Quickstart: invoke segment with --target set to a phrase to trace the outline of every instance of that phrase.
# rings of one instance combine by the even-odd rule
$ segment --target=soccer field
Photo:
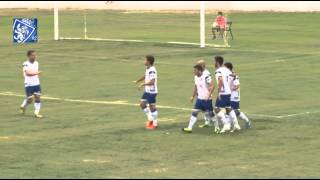
[[[231,13],[235,38],[231,43],[232,48],[204,48],[156,43],[117,42],[69,40],[63,41],[53,41],[53,17],[51,11],[0,10],[0,177],[5,178],[315,178],[320,176],[320,141],[319,120],[320,110],[319,79],[320,75],[319,28],[319,13]],[[241,79],[241,108],[252,120],[253,128],[232,134],[214,135],[212,129],[200,129],[195,127],[193,134],[183,134],[180,129],[188,124],[192,104],[188,101],[193,89],[193,66],[198,59],[203,58],[213,73],[213,59],[214,55],[221,55],[233,63]],[[153,13],[133,14],[129,18],[117,20],[122,15],[122,11],[98,12],[91,11],[100,17],[96,24],[91,20],[90,28],[95,29],[94,35],[99,36],[99,27],[102,19],[106,18],[105,23],[114,20],[127,25],[121,26],[114,22],[109,23],[108,33],[115,39],[118,32],[124,38],[168,41],[176,36],[185,41],[199,42],[199,14]],[[156,58],[159,92],[158,96],[160,127],[155,131],[144,130],[145,116],[137,105],[142,94],[132,82],[144,73],[143,59],[146,54],[153,54]],[[26,59],[25,54],[28,49],[36,49],[43,74],[41,80],[44,95],[42,113],[46,117],[40,120],[33,118],[33,106],[30,106],[25,116],[19,114],[19,109],[24,93],[22,70],[22,63]],[[38,44],[12,45],[12,17],[38,17],[40,42]],[[80,22],[68,23],[67,19],[80,16],[78,11],[69,11],[61,22],[61,33],[81,32],[75,24]],[[161,19],[162,23],[154,23],[148,27],[148,33],[143,34],[136,21],[144,25],[153,19]],[[167,21],[174,26],[183,28],[169,28],[170,32],[163,33]],[[182,29],[188,36],[181,38]]]

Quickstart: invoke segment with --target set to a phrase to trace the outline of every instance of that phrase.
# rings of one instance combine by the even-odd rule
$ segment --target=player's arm
[[[135,81],[132,82],[137,83],[138,83],[144,80],[145,79],[145,75],[142,76],[142,77]]]
[[[194,99],[197,95],[197,88],[195,84],[192,94],[192,96],[190,98],[191,103],[192,103]]]
[[[205,79],[208,86],[209,93],[207,98],[206,96],[207,100],[208,100],[212,97],[214,90],[214,85],[212,80],[211,75],[210,75],[205,78]]]
[[[42,74],[41,73],[41,71],[33,72],[32,72],[29,70],[24,70],[25,75],[28,76],[34,76]]]
[[[234,81],[233,80],[234,85],[232,89],[233,91],[237,91],[240,87],[240,84],[239,79],[237,76]]]
[[[140,86],[141,87],[146,86],[150,86],[155,84],[155,79],[151,79],[151,80],[145,83],[141,83]]]
[[[210,99],[211,96],[212,98],[214,91],[214,86],[213,82],[210,82],[209,85],[209,95],[208,99]]]
[[[232,90],[235,91],[239,89],[240,88],[240,84],[235,86],[234,86]]]
[[[218,88],[218,98],[220,98],[220,94],[222,91],[223,84],[223,80],[222,76],[219,76],[218,79],[218,84],[217,82],[218,86],[217,84]]]

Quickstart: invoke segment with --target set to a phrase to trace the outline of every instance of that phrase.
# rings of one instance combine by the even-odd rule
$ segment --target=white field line
[[[0,136],[0,140],[9,140],[11,138],[7,136],[2,136],[1,138]]]
[[[250,116],[262,117],[273,118],[278,118],[280,117],[275,115],[271,115],[257,114],[250,114]]]
[[[89,159],[85,159],[83,160],[82,161],[82,162],[87,163],[95,163],[99,164],[112,163],[112,161],[108,160],[97,160]]]
[[[55,100],[67,102],[86,103],[93,104],[97,104],[114,105],[118,105],[135,106],[140,106],[140,104],[136,103],[129,103],[126,101],[104,101],[86,100],[75,99],[61,98],[51,97],[45,96],[40,97],[43,99],[50,100]],[[173,109],[187,111],[192,111],[192,109],[190,108],[182,108],[170,106],[157,105],[158,108],[169,109]],[[0,96],[8,96],[21,97],[25,97],[25,95],[18,94],[11,92],[2,92],[1,94],[0,92]]]
[[[320,113],[320,111],[314,111],[312,112],[305,112],[292,114],[279,116],[278,118],[283,118],[296,116],[305,115],[311,114]]]
[[[119,42],[132,42],[145,43],[149,43],[166,44],[170,44],[183,45],[200,46],[200,43],[182,42],[168,41],[170,42],[162,41],[146,41],[142,40],[126,39],[117,39],[99,38],[77,38],[61,37],[58,39],[63,40],[85,40],[98,41],[102,41]],[[224,45],[210,44],[206,44],[207,47],[223,48],[232,47],[229,45]]]
[[[140,104],[134,103],[129,103],[126,101],[101,101],[87,100],[73,99],[59,98],[46,96],[42,96],[42,99],[53,100],[68,102],[79,103],[97,104],[116,105],[133,106],[138,107],[139,105]],[[306,112],[291,114],[275,116],[276,115],[257,114],[248,114],[251,116],[262,117],[271,118],[275,118],[280,119],[288,117],[298,116],[311,114],[320,113],[320,111],[315,111],[313,112]],[[158,108],[168,109],[172,109],[184,111],[192,111],[192,109],[190,108],[184,108],[171,106],[157,105]],[[8,96],[21,97],[25,97],[25,95],[18,94],[11,92],[2,92],[1,94],[0,92],[0,96]],[[164,121],[174,121],[174,119],[167,119]]]
[[[50,100],[54,100],[68,102],[79,103],[98,104],[112,105],[116,105],[133,106],[137,107],[140,105],[137,103],[129,103],[126,101],[103,101],[87,100],[73,99],[63,98],[59,98],[46,96],[42,96],[42,99]],[[316,111],[312,112],[305,112],[292,114],[282,115],[277,115],[279,116],[274,115],[254,114],[248,114],[251,116],[261,117],[274,118],[280,119],[288,117],[292,117],[296,116],[305,115],[311,114],[320,113],[320,111]],[[184,108],[171,106],[161,105],[157,105],[158,108],[168,109],[172,109],[184,111],[192,111],[192,108]],[[0,96],[6,96],[21,97],[25,97],[25,95],[18,94],[11,92],[2,92],[1,91]],[[172,121],[175,119],[166,119],[166,121]]]

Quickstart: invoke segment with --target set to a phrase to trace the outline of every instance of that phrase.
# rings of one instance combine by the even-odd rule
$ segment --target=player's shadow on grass
[[[198,124],[196,124],[191,134],[187,134],[182,131],[182,128],[186,127],[188,123],[189,122],[176,122],[174,123],[170,123],[162,124],[155,130],[147,130],[143,127],[138,127],[127,129],[123,129],[111,132],[107,132],[113,135],[117,135],[117,134],[121,135],[126,134],[139,134],[147,132],[152,133],[171,134],[180,134],[191,135],[210,136],[232,136],[242,134],[249,130],[244,129],[240,131],[232,133],[220,134],[214,134],[214,129],[212,125],[208,128],[198,128]]]
[[[13,117],[18,118],[20,118],[16,121],[21,121],[21,119],[26,120],[35,120],[36,119],[34,115],[30,114],[24,114],[16,113],[18,114],[13,114]]]

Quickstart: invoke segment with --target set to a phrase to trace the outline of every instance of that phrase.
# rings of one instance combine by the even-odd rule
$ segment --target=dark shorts
[[[231,101],[231,108],[234,110],[240,109],[240,102],[238,101]]]
[[[145,92],[142,97],[141,100],[144,101],[149,104],[155,104],[156,102],[156,98],[157,94],[147,93]]]
[[[231,104],[230,101],[231,103],[230,97],[231,99],[231,95],[220,95],[220,99],[218,98],[217,98],[215,106],[218,108],[230,108]]]
[[[195,105],[194,104],[194,109],[200,110],[203,111],[213,111],[213,109],[212,100],[205,100],[197,99]]]
[[[25,92],[27,97],[28,97],[32,96],[36,94],[37,95],[41,95],[41,89],[40,85],[36,85],[38,86],[31,86],[25,87]]]

